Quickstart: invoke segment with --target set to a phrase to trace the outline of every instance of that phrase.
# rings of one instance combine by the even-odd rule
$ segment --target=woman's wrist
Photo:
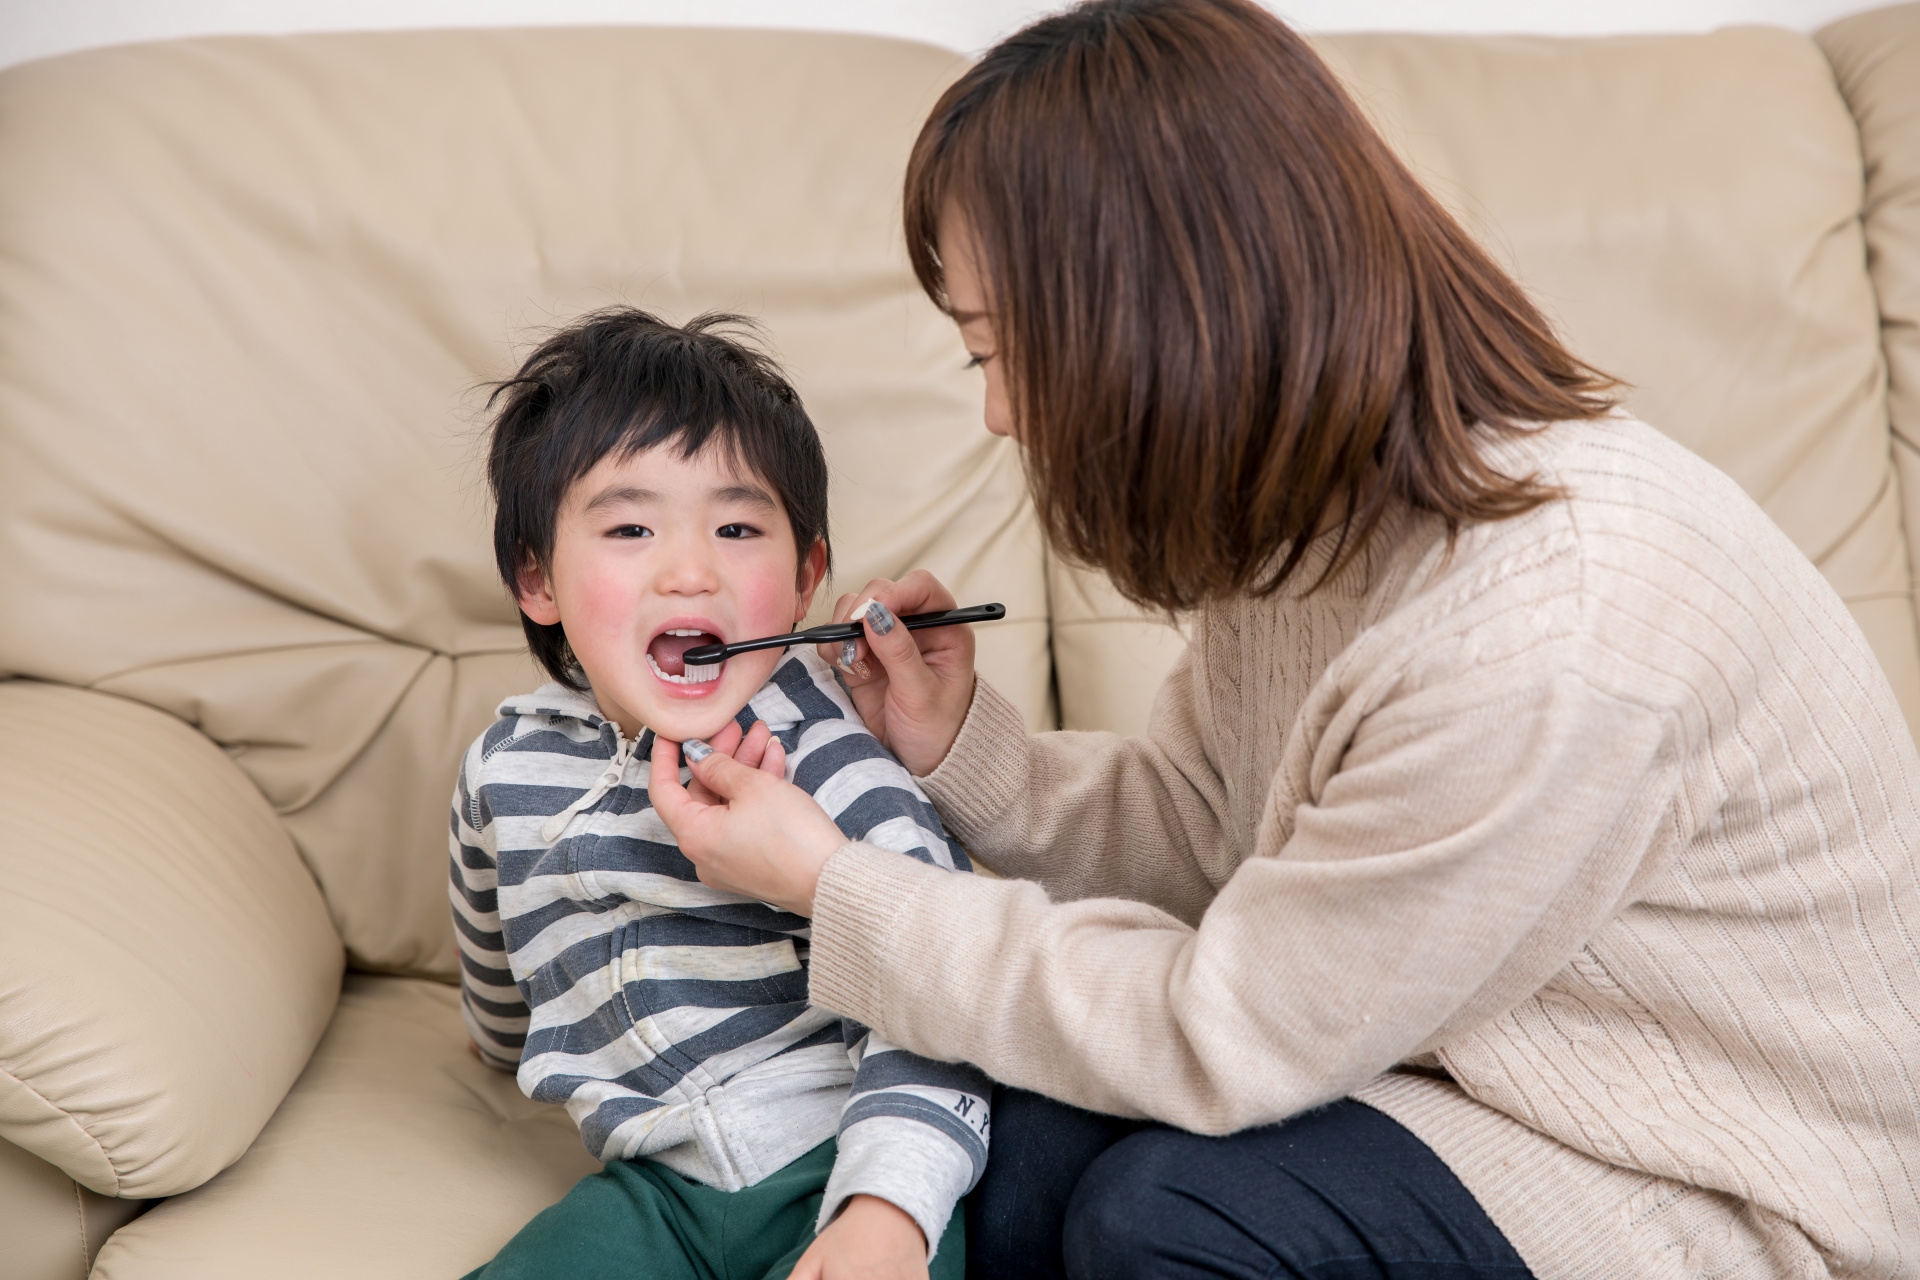
[[[805,918],[812,919],[818,907],[819,891],[820,884],[834,858],[852,844],[842,835],[829,846],[817,846],[811,852],[815,858],[805,876],[804,882],[795,889],[795,900],[789,908]]]
[[[917,768],[912,764],[906,765],[915,778],[923,778],[936,773],[950,755],[963,733],[971,713],[978,686],[978,674],[970,671],[966,690],[965,701],[960,705],[958,717],[951,720],[951,732],[946,735],[944,743],[934,740],[923,758],[924,768]]]
[[[855,1010],[869,1011],[877,1006],[888,980],[895,949],[895,916],[913,896],[915,873],[946,874],[916,861],[850,842],[828,859],[817,882],[813,902],[809,989],[814,1002],[860,1020]]]

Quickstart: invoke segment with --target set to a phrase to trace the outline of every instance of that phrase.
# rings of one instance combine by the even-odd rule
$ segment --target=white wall
[[[0,0],[0,66],[88,47],[189,35],[458,26],[660,23],[695,25],[737,25],[869,32],[924,40],[973,53],[1034,16],[1060,5],[1049,0]],[[1736,23],[1769,23],[1807,31],[1849,12],[1876,7],[1878,0],[1269,0],[1276,11],[1309,31],[1378,30],[1576,34],[1639,31],[1701,31]]]

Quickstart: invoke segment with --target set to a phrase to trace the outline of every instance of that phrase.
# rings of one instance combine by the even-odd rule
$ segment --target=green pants
[[[730,1193],[687,1180],[652,1160],[615,1161],[577,1183],[560,1202],[537,1215],[485,1266],[469,1274],[464,1280],[784,1280],[815,1237],[814,1225],[838,1148],[830,1139],[754,1186]],[[930,1280],[963,1280],[965,1250],[963,1212],[957,1204],[932,1264]]]

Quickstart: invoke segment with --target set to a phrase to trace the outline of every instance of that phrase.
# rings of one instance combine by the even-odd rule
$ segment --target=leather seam
[[[0,1073],[65,1119],[94,1146],[114,1178],[114,1196],[118,1196],[121,1185],[120,1175],[111,1157],[95,1136],[66,1109],[55,1104],[32,1085],[3,1066],[0,1066]]]
[[[304,651],[360,648],[371,645],[384,645],[457,661],[462,658],[522,654],[526,652],[525,646],[498,649],[483,647],[450,651],[393,638],[374,632],[363,632],[362,638],[268,645],[211,654],[196,658],[170,658],[138,664],[106,673],[83,685],[67,685],[137,701],[141,700],[96,687],[98,685],[169,668],[227,659]],[[356,626],[319,613],[324,620],[347,626]],[[303,614],[313,612],[297,606]]]
[[[77,1222],[82,1255],[82,1277],[88,1276],[91,1271],[92,1254],[88,1237],[85,1210],[85,1204],[80,1183],[70,1180],[73,1188]]]

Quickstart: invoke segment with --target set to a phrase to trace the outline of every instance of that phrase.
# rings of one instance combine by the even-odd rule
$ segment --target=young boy
[[[691,646],[789,632],[805,614],[828,566],[826,462],[796,394],[769,359],[726,335],[729,317],[703,317],[680,329],[624,308],[591,315],[545,342],[499,392],[489,458],[499,570],[520,604],[531,651],[555,681],[500,705],[499,718],[466,753],[451,812],[451,901],[462,954],[465,1020],[483,1061],[516,1072],[529,1097],[564,1103],[603,1169],[535,1218],[475,1277],[781,1277],[801,1273],[960,1277],[965,1249],[957,1204],[986,1163],[988,1081],[973,1067],[922,1060],[807,1001],[808,920],[702,884],[650,803],[646,784],[653,740],[733,739],[730,723],[752,732],[734,748],[741,761],[779,771],[815,796],[846,836],[958,871],[969,864],[909,775],[864,728],[841,685],[811,648],[753,652],[704,671],[680,660]]]

